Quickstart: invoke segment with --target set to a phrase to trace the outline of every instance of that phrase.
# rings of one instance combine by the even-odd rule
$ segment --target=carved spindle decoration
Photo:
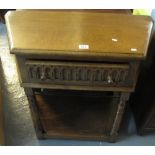
[[[70,68],[66,68],[66,74],[67,80],[68,82],[71,78],[71,72]]]
[[[116,82],[120,82],[120,71],[122,70],[118,69],[117,71],[117,75]]]
[[[88,69],[84,68],[82,70],[82,81],[87,81],[87,70]]]
[[[63,80],[63,68],[60,67],[59,70],[59,80]]]
[[[29,75],[30,78],[34,78],[34,75],[33,66],[29,66],[31,67],[28,67],[28,71]]]
[[[72,68],[72,81],[76,81],[76,77],[75,68]]]
[[[76,81],[79,81],[80,79],[79,72],[79,68],[76,68],[75,71],[75,75]]]
[[[68,80],[67,70],[66,66],[63,70],[63,78],[64,80]]]
[[[91,77],[90,79],[91,76],[90,69],[87,69],[87,81],[90,81]]]
[[[122,70],[121,75],[121,81],[125,81],[127,77],[128,73],[126,70]]]
[[[104,74],[105,70],[101,70],[101,82],[104,82]]]
[[[57,80],[58,78],[57,73],[58,71],[56,67],[53,69],[54,76],[54,80]]]
[[[82,81],[83,81],[83,74],[82,76],[83,72],[83,69],[81,68],[77,69],[79,70],[78,75],[79,73],[79,80]]]
[[[93,81],[96,81],[97,77],[96,70],[94,68],[93,73]]]
[[[35,68],[36,78],[39,79],[41,78],[41,70],[40,66],[36,66]]]
[[[35,79],[35,74],[33,73],[35,73],[34,69],[34,65],[31,66],[27,65],[27,68],[29,77],[33,79],[34,77]]]
[[[52,65],[50,68],[50,79],[53,80],[54,80],[54,69]]]
[[[112,78],[113,82],[116,82],[117,81],[116,77],[117,79],[117,71],[113,69],[112,70]]]
[[[107,82],[108,70],[103,70],[102,75],[102,80],[103,82]]]
[[[91,81],[95,81],[95,71],[94,68],[91,72]]]
[[[50,76],[51,72],[51,69],[48,67],[46,67],[45,70],[45,78],[47,79],[51,79],[51,74]]]
[[[61,70],[61,75],[63,82],[65,79],[65,70],[64,66]]]
[[[101,72],[100,70],[96,70],[96,81],[101,81],[102,77]]]
[[[125,68],[106,68],[108,67],[102,68],[104,67],[98,68],[81,67],[77,66],[77,67],[56,65],[35,65],[29,64],[31,65],[27,65],[28,73],[29,73],[29,77],[33,79],[40,79],[45,81],[46,79],[48,80],[65,81],[69,81],[94,82],[99,82],[103,84],[118,84],[126,81],[129,71]]]

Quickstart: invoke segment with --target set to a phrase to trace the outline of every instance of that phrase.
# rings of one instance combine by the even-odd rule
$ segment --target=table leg
[[[111,139],[110,137],[110,142],[115,142],[117,138],[118,132],[122,118],[124,111],[124,109],[126,105],[126,103],[129,98],[130,93],[123,93],[122,91],[120,98],[120,100],[118,106],[116,115],[113,125],[110,135]]]
[[[35,99],[34,94],[32,88],[24,88],[26,94],[28,99],[30,108],[31,114],[33,121],[34,126],[36,131],[37,137],[42,139],[43,137],[44,139],[43,134],[45,131],[41,123],[40,118],[38,112],[38,108],[37,108]]]

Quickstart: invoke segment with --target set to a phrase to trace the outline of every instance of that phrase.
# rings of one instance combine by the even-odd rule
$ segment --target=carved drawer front
[[[88,85],[88,86],[92,85],[97,86],[95,85],[102,86],[104,85],[109,86],[125,86],[128,84],[129,76],[129,65],[125,64],[115,64],[89,63],[69,62],[41,61],[26,61],[26,68],[28,75],[28,81],[26,82],[35,83],[45,83],[52,84],[81,85]]]

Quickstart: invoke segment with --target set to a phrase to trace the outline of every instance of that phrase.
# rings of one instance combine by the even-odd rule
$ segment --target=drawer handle
[[[42,72],[40,78],[41,80],[45,80],[45,72]]]
[[[107,77],[107,81],[109,84],[113,83],[112,77],[109,75]]]

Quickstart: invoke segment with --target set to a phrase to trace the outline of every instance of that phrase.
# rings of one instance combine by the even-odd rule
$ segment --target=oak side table
[[[117,139],[120,124],[125,106],[129,98],[131,92],[134,92],[140,63],[146,56],[153,24],[151,18],[146,16],[137,16],[118,14],[94,13],[90,12],[44,11],[9,11],[5,17],[10,47],[10,53],[15,55],[16,59],[20,82],[28,98],[36,132],[39,138],[66,138],[85,139],[113,141]]]

